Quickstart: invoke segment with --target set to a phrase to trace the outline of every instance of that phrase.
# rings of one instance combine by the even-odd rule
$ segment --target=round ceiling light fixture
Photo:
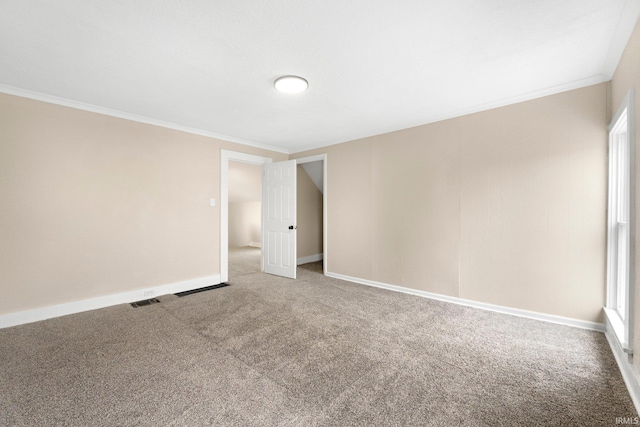
[[[289,75],[283,76],[275,80],[274,85],[277,90],[281,92],[290,94],[299,93],[304,91],[309,87],[307,80],[298,76]]]

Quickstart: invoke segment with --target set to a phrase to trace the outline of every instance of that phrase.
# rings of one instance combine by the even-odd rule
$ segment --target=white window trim
[[[630,178],[628,206],[629,206],[628,221],[630,246],[628,254],[629,258],[628,266],[629,270],[629,276],[626,297],[626,315],[623,320],[615,308],[616,297],[614,293],[617,288],[612,284],[613,270],[613,263],[617,261],[615,244],[610,232],[612,220],[610,216],[614,209],[612,205],[614,201],[610,194],[608,202],[607,233],[607,302],[604,311],[613,332],[623,350],[627,353],[632,354],[633,324],[634,309],[633,305],[634,283],[633,279],[634,271],[634,257],[633,244],[635,232],[634,221],[635,216],[634,207],[634,189],[635,185],[634,160],[634,120],[635,116],[634,109],[634,91],[631,87],[613,118],[608,128],[608,145],[611,145],[611,135],[616,129],[621,117],[626,113],[627,129],[627,136],[629,143],[628,160],[629,174]],[[609,194],[611,191],[611,184],[609,184]],[[611,169],[611,162],[608,168]]]

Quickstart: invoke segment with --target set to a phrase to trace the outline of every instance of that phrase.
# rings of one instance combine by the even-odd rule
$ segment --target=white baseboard
[[[249,245],[250,247],[261,248],[261,242],[250,242]]]
[[[306,264],[306,263],[315,262],[323,260],[323,253],[313,255],[299,258],[297,258],[297,265]]]
[[[622,375],[623,379],[635,406],[636,412],[640,413],[640,377],[637,370],[632,363],[629,355],[625,353],[618,340],[611,324],[608,318],[606,318],[606,330],[605,335],[613,353]]]
[[[200,288],[220,283],[220,275],[213,275],[159,286],[82,300],[13,313],[4,315],[0,315],[0,329],[9,327],[87,311],[115,305],[128,303],[147,299],[162,295],[172,294]]]
[[[349,276],[336,273],[326,272],[327,276],[356,283],[419,296],[442,301],[500,313],[558,324],[601,332],[605,332],[605,325],[601,323],[587,321],[542,313],[486,303],[433,293],[423,291],[354,277]]]

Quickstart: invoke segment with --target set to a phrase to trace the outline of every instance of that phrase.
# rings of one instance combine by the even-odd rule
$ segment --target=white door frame
[[[228,201],[229,179],[228,175],[229,165],[229,161],[235,161],[260,165],[273,162],[272,158],[221,149],[220,156],[220,169],[221,173],[220,178],[220,243],[220,279],[221,283],[227,282],[229,273],[228,254]],[[261,270],[263,269],[261,263]]]
[[[328,207],[327,203],[328,199],[327,170],[327,157],[326,153],[317,155],[299,158],[295,159],[297,164],[309,163],[319,161],[323,161],[323,274],[327,275],[328,239],[328,234],[327,217]]]

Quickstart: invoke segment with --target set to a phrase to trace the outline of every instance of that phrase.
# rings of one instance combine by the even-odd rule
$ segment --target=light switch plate
[[[215,198],[211,198],[210,201],[210,206],[214,207],[215,205],[216,207],[216,203]]]

